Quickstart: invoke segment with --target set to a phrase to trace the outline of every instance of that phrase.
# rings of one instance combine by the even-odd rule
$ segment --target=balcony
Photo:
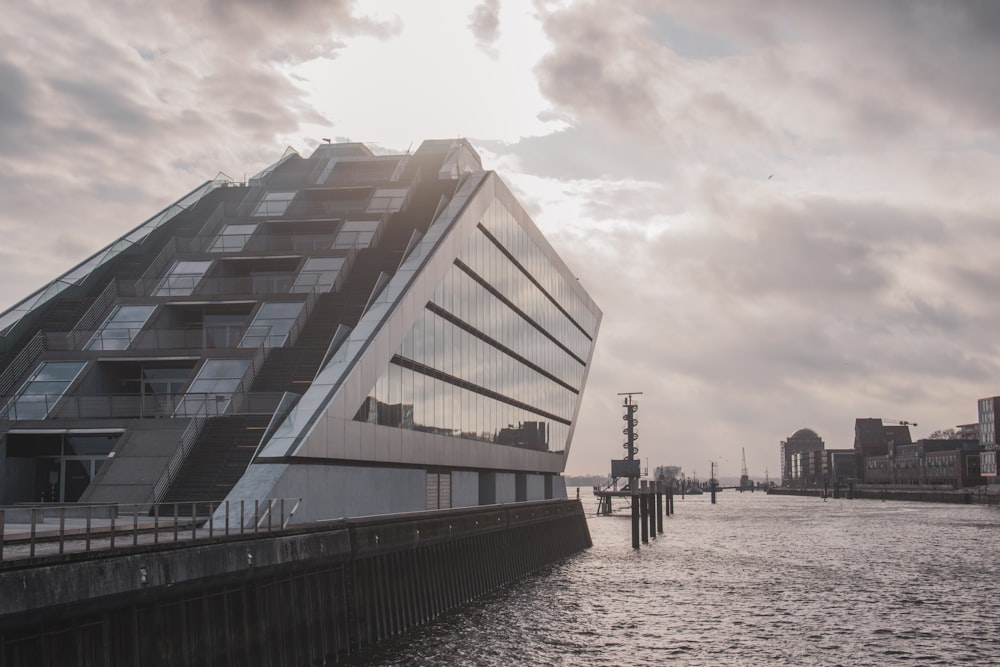
[[[84,419],[143,419],[202,416],[212,417],[226,415],[273,414],[283,396],[282,392],[254,393],[238,391],[231,394],[195,393],[185,392],[161,395],[129,395],[125,394],[86,396],[37,395],[26,401],[22,398],[15,400],[3,400],[5,407],[0,413],[0,420],[18,421],[45,419],[69,420]]]

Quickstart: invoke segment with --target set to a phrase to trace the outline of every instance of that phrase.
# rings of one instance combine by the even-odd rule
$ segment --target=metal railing
[[[284,272],[267,275],[237,277],[205,278],[198,276],[169,276],[169,284],[164,276],[140,279],[134,283],[134,296],[234,296],[280,294],[287,294],[298,290],[292,290],[297,273],[293,272]]]
[[[182,434],[178,444],[167,463],[162,474],[154,485],[150,497],[150,502],[157,503],[161,501],[176,478],[188,455],[193,448],[207,421],[207,415],[203,414],[194,417]]]
[[[86,331],[96,329],[98,324],[111,307],[117,301],[118,291],[117,280],[111,280],[101,293],[94,300],[94,301],[85,313],[77,321],[73,328],[71,335],[79,330]]]
[[[140,291],[140,287],[148,282],[159,281],[165,272],[167,267],[172,265],[177,252],[177,244],[176,239],[170,239],[159,254],[148,266],[138,280],[119,281],[119,296],[141,296],[147,294]]]
[[[32,395],[30,401],[9,396],[0,398],[0,420],[72,419],[117,418],[161,418],[194,416],[202,411],[192,408],[191,414],[183,414],[182,404],[207,406],[205,414],[211,416],[271,413],[281,400],[282,392],[250,392],[243,390],[250,383],[241,383],[233,393],[203,393],[187,392],[144,396],[129,394],[82,396]]]
[[[198,350],[219,349],[238,349],[248,327],[240,326],[223,326],[204,328],[166,329],[145,329],[143,325],[133,327],[113,325],[102,330],[90,330],[78,329],[71,332],[46,332],[49,342],[48,349],[54,351],[72,351],[89,350],[100,351],[166,349],[194,349]],[[254,325],[255,332],[264,325]]]
[[[27,370],[42,352],[46,350],[48,343],[46,335],[39,331],[24,347],[21,351],[10,363],[0,376],[0,396],[9,393],[14,384]]]
[[[28,560],[71,553],[96,553],[131,547],[211,539],[224,536],[266,533],[285,529],[301,505],[302,498],[269,498],[265,499],[148,504],[50,505],[0,508],[0,560]]]

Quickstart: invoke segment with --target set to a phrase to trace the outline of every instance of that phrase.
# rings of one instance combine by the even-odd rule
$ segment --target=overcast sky
[[[1000,394],[1000,183],[1000,3],[989,0],[617,2],[255,0],[119,0],[62,2],[15,0],[5,5],[0,33],[0,311],[63,272],[221,170],[238,181],[278,159],[287,145],[307,156],[323,137],[350,139],[401,152],[427,138],[467,137],[511,187],[605,313],[567,473],[606,473],[622,442],[619,391],[640,391],[639,456],[651,465],[674,464],[705,478],[712,460],[724,475],[739,475],[742,448],[752,476],[779,476],[779,442],[803,426],[814,429],[831,449],[852,447],[854,418],[879,417],[917,422],[913,437],[976,420],[976,399]]]

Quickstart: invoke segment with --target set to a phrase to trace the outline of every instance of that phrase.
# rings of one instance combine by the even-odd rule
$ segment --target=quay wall
[[[0,660],[1,667],[88,665],[236,665],[277,667],[326,664],[434,618],[592,545],[585,515],[579,500],[555,500],[344,520],[260,535],[228,536],[192,544],[179,543],[131,547],[113,552],[52,556],[25,563],[11,560],[0,563]]]
[[[841,488],[838,495],[842,498],[852,498],[886,500],[896,500],[960,504],[977,504],[1000,505],[1000,497],[995,493],[987,493],[980,491],[937,489],[900,488],[857,485],[852,488]],[[768,494],[820,497],[824,496],[824,490],[816,488],[797,488],[775,487],[768,490]],[[837,497],[832,490],[825,490],[826,497]]]

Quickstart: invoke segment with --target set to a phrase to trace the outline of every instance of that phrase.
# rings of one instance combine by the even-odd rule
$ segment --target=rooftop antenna
[[[322,140],[327,143],[331,143],[331,138],[325,138],[325,136]]]

